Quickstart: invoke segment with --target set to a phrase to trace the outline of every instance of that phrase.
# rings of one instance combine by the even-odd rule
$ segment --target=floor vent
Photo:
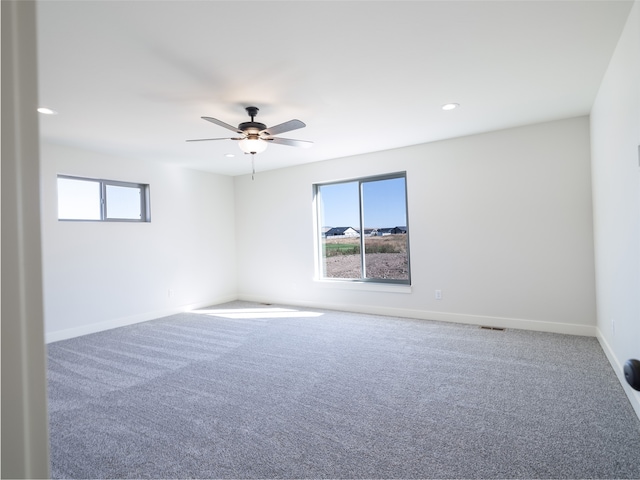
[[[480,326],[481,329],[489,330],[500,331],[505,331],[505,328],[499,327],[484,326]]]

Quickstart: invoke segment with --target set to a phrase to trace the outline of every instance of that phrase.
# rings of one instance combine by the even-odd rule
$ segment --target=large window
[[[380,176],[370,177],[341,182],[315,185],[320,252],[319,259],[322,278],[410,284],[409,242],[406,185],[405,172]]]
[[[58,175],[57,179],[58,195],[58,220],[87,221],[113,221],[150,222],[149,197],[149,185],[116,181],[91,179]]]

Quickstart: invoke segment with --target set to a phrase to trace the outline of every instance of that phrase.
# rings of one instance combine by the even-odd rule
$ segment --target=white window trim
[[[374,279],[370,279],[366,281],[356,280],[324,278],[324,277],[314,279],[315,283],[323,288],[343,289],[357,291],[366,291],[409,294],[412,293],[412,285],[408,284],[389,283],[377,281]]]

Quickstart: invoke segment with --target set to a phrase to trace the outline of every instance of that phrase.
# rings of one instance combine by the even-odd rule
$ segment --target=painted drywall
[[[640,394],[626,385],[622,375],[622,365],[630,358],[640,358],[640,1],[635,3],[592,107],[591,120],[594,221],[597,297],[597,322],[599,338],[603,347],[620,378],[636,411],[640,417]]]
[[[258,157],[255,180],[248,176],[235,177],[236,226],[239,295],[241,299],[324,307],[403,316],[590,335],[596,332],[589,127],[588,117],[580,117],[347,158],[260,173]],[[313,194],[313,184],[406,170],[407,180],[412,287],[377,287],[318,281],[316,276]],[[435,300],[434,289],[442,289],[442,300]]]
[[[233,184],[232,178],[158,163],[135,161],[44,142],[41,147],[41,176],[45,323],[48,342],[163,316],[187,309],[232,300],[236,298],[235,231]],[[151,223],[100,222],[70,222],[57,220],[57,174],[150,184]]]
[[[36,116],[37,98],[37,58],[35,2],[2,1],[1,6],[2,62],[2,269],[1,402],[1,477],[16,479],[49,478],[49,450],[47,404],[46,361],[44,343],[40,221],[38,181],[39,177],[38,145],[39,127]]]

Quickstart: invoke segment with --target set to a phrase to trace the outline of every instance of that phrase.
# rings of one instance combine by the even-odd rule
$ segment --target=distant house
[[[325,237],[343,236],[341,237],[358,237],[360,232],[351,227],[334,227],[325,232]]]
[[[323,227],[322,232],[322,237],[360,237],[360,230],[350,227]],[[403,226],[395,226],[397,227],[379,228],[364,228],[364,236],[380,236],[396,234],[407,234],[407,228]]]
[[[407,227],[405,226],[398,226],[394,227],[382,228],[377,229],[377,235],[382,236],[396,234],[406,234],[407,232]]]

